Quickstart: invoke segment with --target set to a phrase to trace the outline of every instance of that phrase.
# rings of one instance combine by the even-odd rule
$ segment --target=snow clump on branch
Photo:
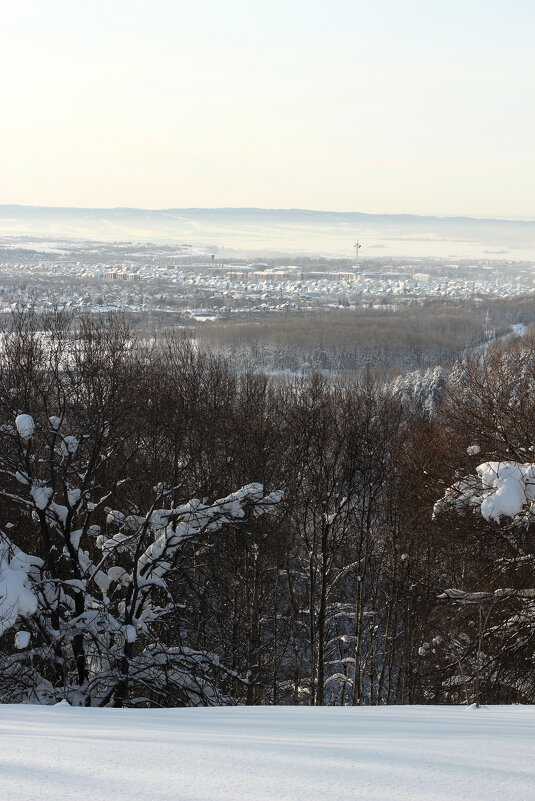
[[[450,509],[460,510],[469,507],[478,507],[484,519],[499,522],[502,517],[514,518],[525,512],[530,517],[533,513],[533,502],[535,498],[535,464],[512,462],[484,462],[476,468],[476,476],[468,476],[451,486],[440,500],[434,505],[434,516]]]
[[[35,424],[33,419],[31,415],[27,414],[18,414],[15,420],[15,425],[19,434],[22,439],[26,440],[30,439],[33,435],[35,431]]]
[[[41,566],[42,562],[39,558],[30,556],[19,549],[5,536],[0,542],[0,635],[12,627],[20,617],[30,618],[37,610],[37,598],[30,585],[29,574],[34,566]]]

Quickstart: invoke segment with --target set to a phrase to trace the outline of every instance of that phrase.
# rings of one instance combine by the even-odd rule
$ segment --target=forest
[[[16,312],[2,335],[0,385],[0,701],[51,704],[63,699],[80,706],[301,705],[354,705],[535,702],[533,655],[535,642],[534,525],[535,337],[500,341],[442,368],[437,365],[379,383],[368,369],[351,380],[329,380],[316,371],[274,381],[259,370],[238,370],[227,360],[172,332],[144,342],[121,316],[75,319],[58,312],[44,318]]]
[[[370,369],[382,375],[402,370],[424,369],[435,364],[448,364],[460,357],[465,351],[508,333],[512,324],[530,324],[535,322],[535,306],[533,298],[520,296],[514,299],[494,300],[453,301],[446,299],[429,299],[396,304],[395,298],[372,307],[362,306],[350,310],[343,307],[311,312],[287,312],[252,320],[221,319],[197,328],[196,335],[203,346],[225,356],[241,369],[259,366],[267,372],[308,370],[338,373]]]

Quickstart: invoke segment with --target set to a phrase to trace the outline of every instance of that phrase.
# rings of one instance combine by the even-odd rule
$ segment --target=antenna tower
[[[361,245],[359,242],[358,235],[357,237],[354,246],[356,255],[355,264],[355,270],[358,271],[359,265],[359,251],[361,247]]]

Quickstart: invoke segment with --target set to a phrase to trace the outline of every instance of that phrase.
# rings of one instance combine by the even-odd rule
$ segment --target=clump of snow
[[[33,565],[41,561],[24,553],[9,541],[2,541],[0,545],[0,635],[12,627],[20,617],[29,617],[35,613],[37,608],[37,599],[29,584],[28,574]]]
[[[472,445],[467,448],[467,454],[470,456],[478,455],[479,454],[481,449],[480,446],[476,445]]]
[[[31,487],[30,492],[36,507],[41,510],[46,508],[53,494],[53,489],[45,485],[40,481],[34,480]]]
[[[78,488],[67,491],[67,495],[69,506],[75,506],[80,499],[81,495],[81,490]]]
[[[49,416],[49,422],[51,426],[51,427],[54,431],[58,431],[61,425],[61,420],[59,417],[55,416],[51,416],[50,418]]]
[[[35,424],[33,419],[31,415],[27,414],[18,414],[15,420],[15,425],[18,432],[22,439],[26,440],[30,439],[33,435],[35,431]]]
[[[260,502],[255,506],[253,514],[257,517],[265,513],[268,513],[274,511],[276,507],[281,501],[284,494],[283,490],[276,490],[262,498]]]
[[[125,637],[127,641],[127,642],[131,643],[136,641],[137,637],[136,628],[132,625],[127,625],[125,628]]]
[[[62,455],[66,457],[70,455],[74,455],[78,448],[79,442],[77,438],[73,436],[65,436],[62,440],[60,448]]]
[[[484,462],[476,468],[477,475],[469,475],[447,489],[443,497],[435,503],[433,517],[441,512],[450,509],[461,510],[465,508],[479,508],[484,519],[498,522],[502,516],[512,518],[523,513],[533,514],[533,501],[535,501],[535,464],[512,462]]]
[[[120,524],[124,520],[125,516],[123,513],[117,510],[113,510],[106,508],[107,514],[106,522],[108,525],[115,524]]]
[[[15,638],[15,645],[16,649],[21,650],[27,648],[29,644],[30,640],[30,632],[21,630],[16,633]]]
[[[80,544],[80,540],[83,533],[83,529],[79,529],[75,530],[70,533],[70,539],[71,543],[75,550],[79,549]]]
[[[65,525],[68,513],[68,509],[66,506],[62,505],[52,502],[49,508],[52,515],[52,521],[58,522],[63,526]]]
[[[535,498],[535,465],[512,462],[487,462],[477,466],[477,473],[481,480],[483,488],[491,490],[481,503],[481,513],[485,519],[499,521],[502,516],[513,518],[520,513],[524,505]]]

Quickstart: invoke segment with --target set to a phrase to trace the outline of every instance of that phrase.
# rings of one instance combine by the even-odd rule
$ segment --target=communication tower
[[[359,265],[359,251],[362,245],[361,245],[357,236],[354,244],[355,252],[355,272],[358,273]]]

